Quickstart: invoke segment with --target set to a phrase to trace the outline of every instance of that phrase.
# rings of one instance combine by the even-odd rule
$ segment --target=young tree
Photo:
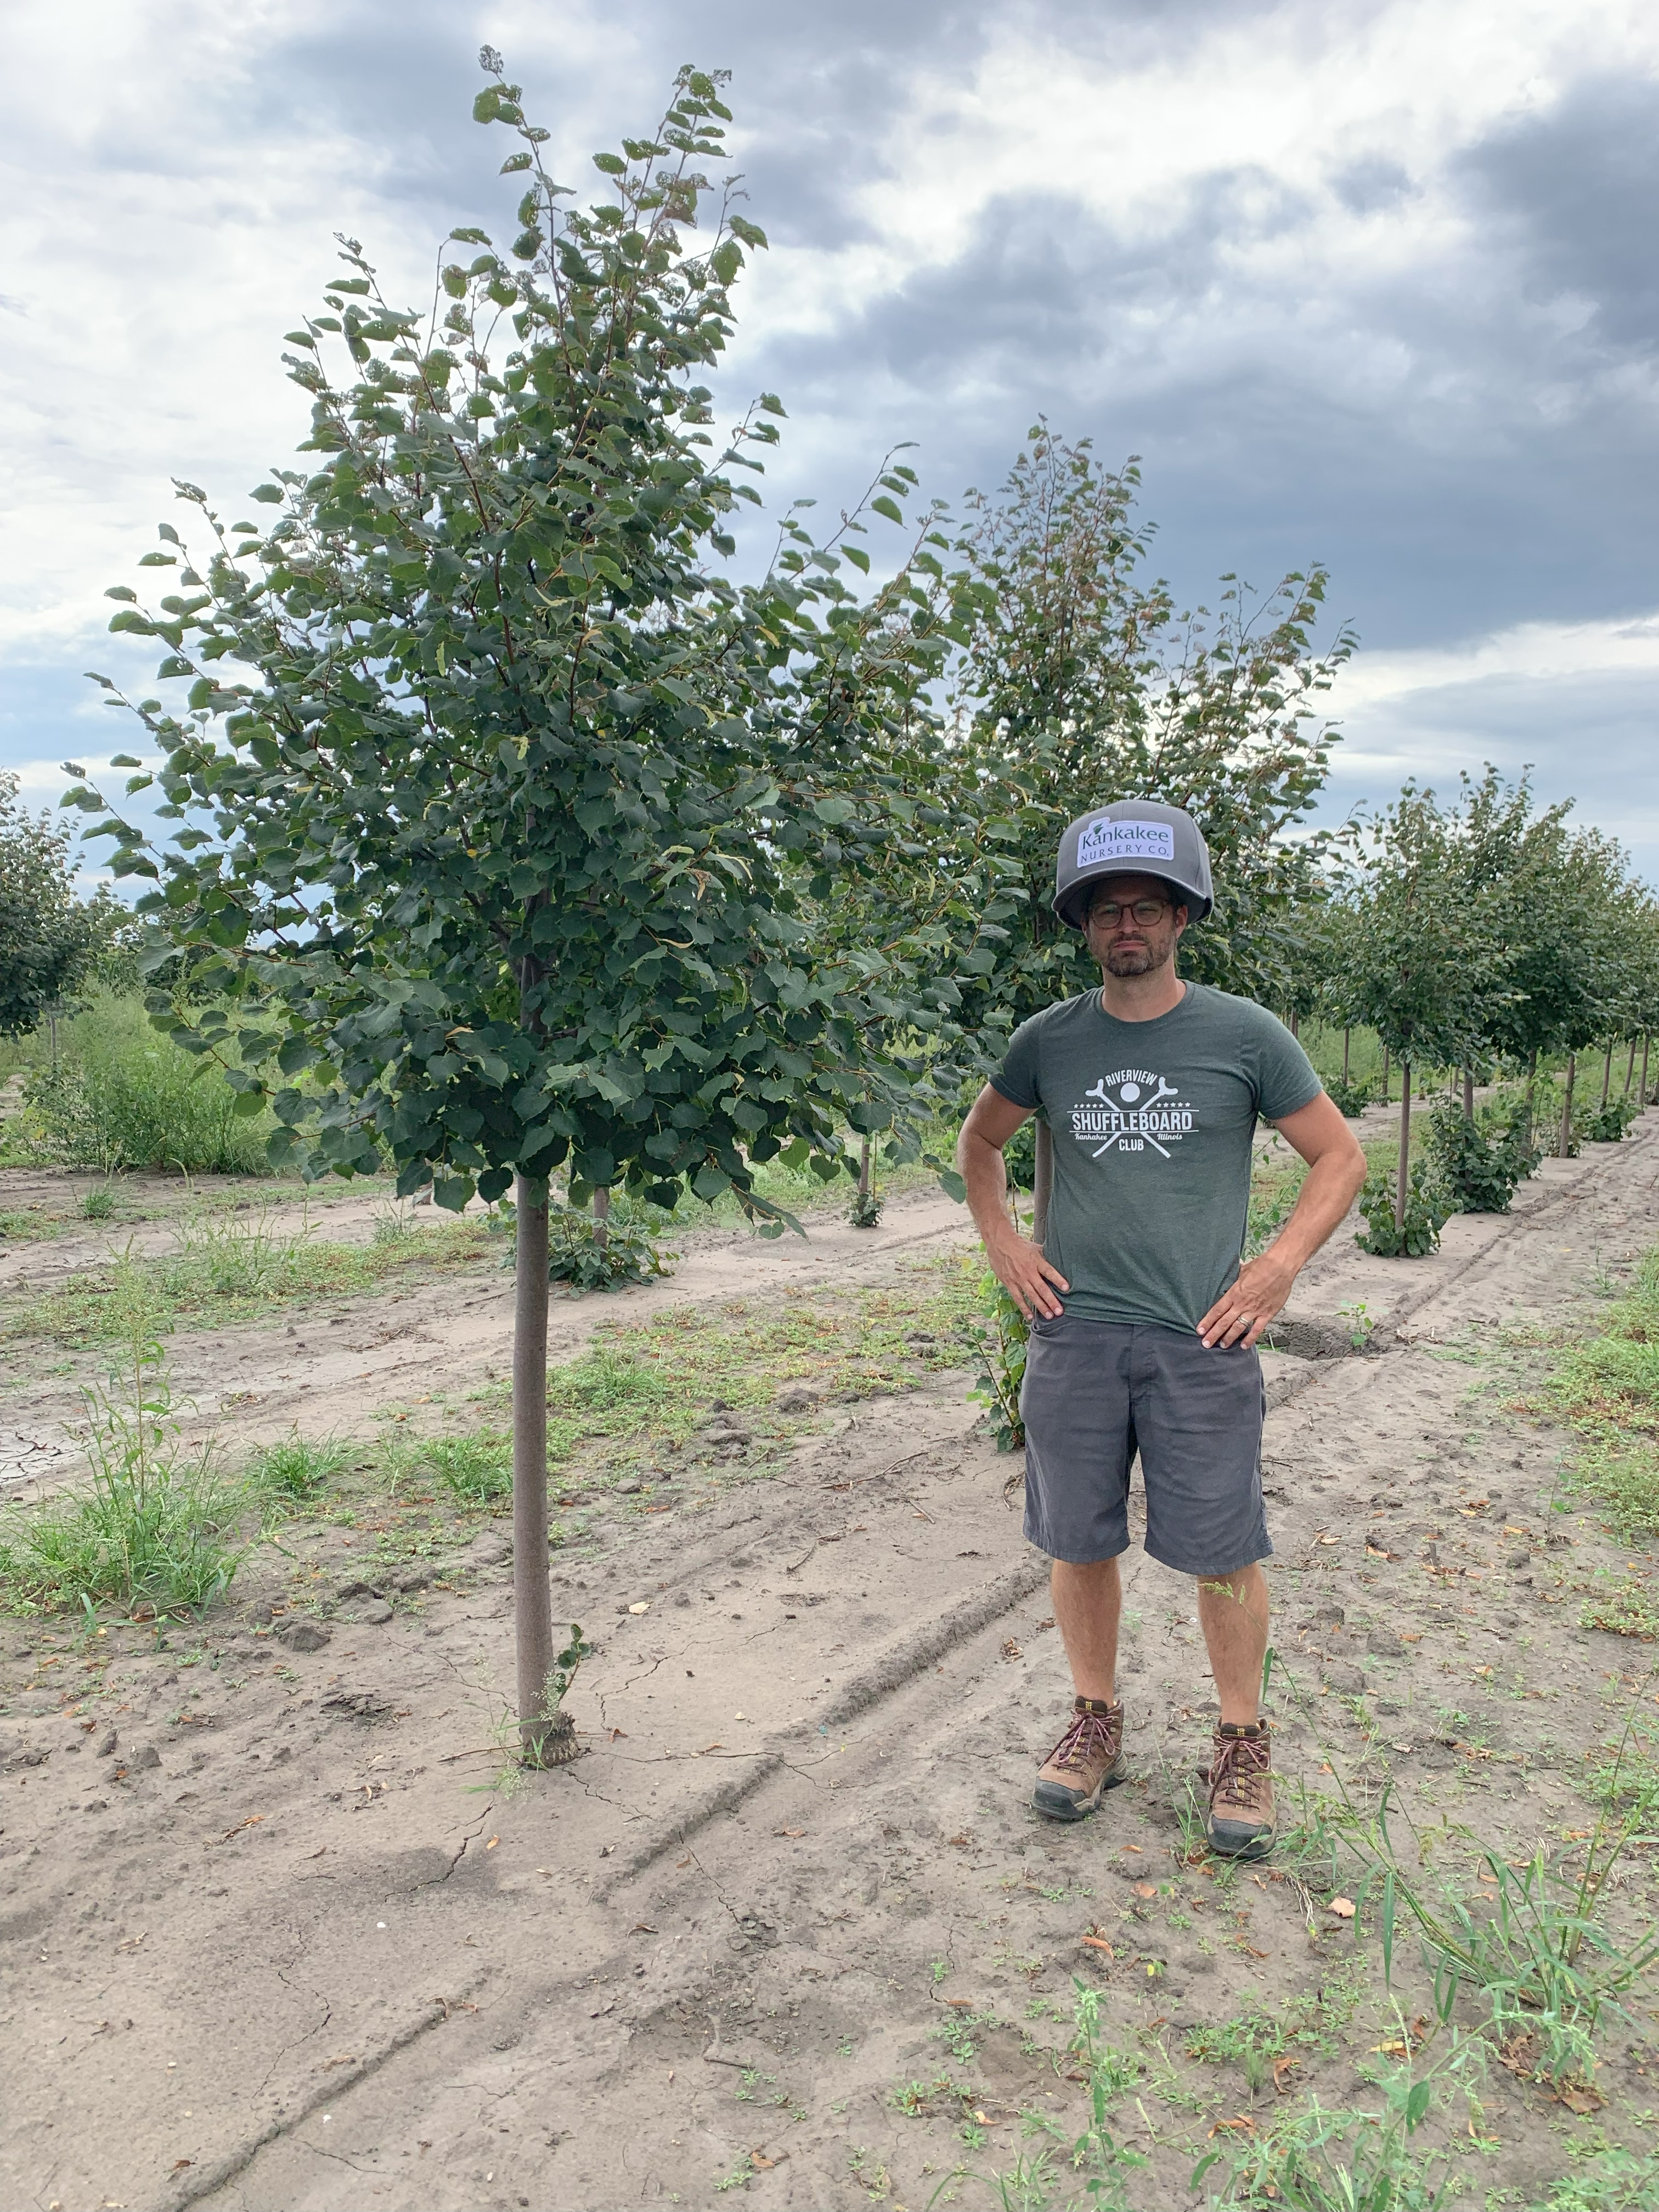
[[[662,1201],[733,1190],[756,1218],[776,1214],[751,1188],[759,1162],[839,1155],[842,1130],[914,1116],[915,1085],[882,1049],[888,997],[912,988],[924,1010],[953,1003],[949,981],[917,979],[902,943],[860,964],[819,945],[813,921],[915,818],[933,816],[891,757],[928,741],[927,716],[899,720],[927,655],[871,653],[872,634],[923,637],[939,613],[939,554],[922,544],[868,609],[853,605],[835,555],[791,525],[770,574],[738,589],[709,565],[733,550],[727,524],[781,407],[764,398],[719,460],[710,458],[708,368],[731,333],[729,286],[763,235],[724,198],[702,249],[690,251],[727,114],[716,78],[686,69],[654,133],[594,158],[615,197],[583,209],[545,172],[539,131],[489,48],[477,119],[506,125],[520,142],[502,168],[526,179],[509,254],[474,229],[452,234],[472,256],[443,262],[428,315],[391,307],[354,240],[319,313],[291,335],[290,374],[313,398],[309,463],[257,488],[273,523],[223,525],[196,487],[179,485],[206,539],[196,552],[167,525],[147,565],[176,568],[179,590],[111,625],[164,643],[160,678],[189,686],[187,706],[137,708],[161,751],[162,813],[186,822],[164,854],[112,814],[119,871],[149,877],[159,947],[189,950],[196,997],[151,1000],[155,1018],[191,1050],[216,1054],[252,1112],[269,1099],[282,1126],[272,1158],[348,1176],[392,1158],[404,1193],[431,1180],[446,1206],[518,1190],[514,1459],[520,1726],[526,1760],[542,1761],[554,1733],[545,1455],[549,1177],[567,1164],[573,1200],[621,1185]],[[908,473],[890,473],[875,510],[897,517]],[[349,356],[339,381],[324,366],[329,347]]]
[[[969,495],[979,520],[960,541],[971,632],[953,673],[959,774],[1020,881],[1009,947],[996,963],[991,1014],[1013,1023],[1092,979],[1081,940],[1052,914],[1054,847],[1060,826],[1091,805],[1132,795],[1152,796],[1190,810],[1210,842],[1217,887],[1214,923],[1184,940],[1181,964],[1192,977],[1282,1005],[1298,953],[1297,907],[1317,890],[1322,837],[1285,834],[1302,826],[1326,780],[1334,731],[1318,717],[1318,701],[1353,647],[1345,629],[1322,651],[1311,642],[1328,582],[1322,568],[1290,575],[1255,605],[1235,577],[1224,577],[1219,617],[1177,616],[1165,584],[1138,580],[1151,533],[1133,521],[1137,471],[1103,471],[1085,441],[1070,446],[1036,424],[997,498]]]
[[[46,813],[36,818],[17,802],[18,778],[0,770],[0,1036],[18,1036],[34,1029],[43,1012],[75,987],[88,969],[100,939],[102,910],[77,900],[69,854],[70,831]]]
[[[1303,823],[1326,779],[1333,730],[1317,717],[1316,701],[1352,647],[1346,630],[1324,651],[1310,641],[1327,585],[1322,569],[1290,575],[1259,604],[1228,576],[1218,617],[1178,616],[1165,584],[1139,580],[1151,532],[1133,517],[1138,471],[1104,471],[1085,441],[1069,445],[1039,422],[996,497],[969,494],[975,524],[961,537],[959,586],[969,627],[952,672],[953,777],[962,812],[975,819],[975,850],[995,852],[1007,894],[986,931],[969,921],[956,965],[976,1074],[994,1065],[1010,1030],[1033,1012],[1095,980],[1080,939],[1052,914],[1054,848],[1064,823],[1093,805],[1139,793],[1186,807],[1211,844],[1217,889],[1214,919],[1182,942],[1182,972],[1272,1004],[1283,1003],[1297,939],[1296,908],[1316,887],[1322,838],[1285,835]],[[1050,1168],[1049,1133],[1037,1127],[1035,1212],[1041,1230]]]
[[[1348,951],[1348,1010],[1376,1030],[1385,1048],[1402,1062],[1402,1090],[1395,1206],[1395,1231],[1404,1231],[1407,1208],[1413,1066],[1459,1065],[1480,1047],[1486,1003],[1498,966],[1500,951],[1490,905],[1474,893],[1459,862],[1455,821],[1442,811],[1432,792],[1407,783],[1395,802],[1366,824],[1369,848]]]

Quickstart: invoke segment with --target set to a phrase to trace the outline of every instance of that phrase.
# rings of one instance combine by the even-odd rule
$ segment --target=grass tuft
[[[15,1604],[26,1611],[84,1610],[111,1602],[136,1615],[198,1612],[224,1593],[249,1548],[236,1534],[246,1504],[245,1492],[222,1478],[207,1446],[192,1451],[184,1446],[161,1347],[146,1333],[143,1312],[131,1312],[122,1352],[109,1369],[106,1385],[82,1390],[92,1483],[26,1510],[20,1532],[0,1544],[0,1577]]]

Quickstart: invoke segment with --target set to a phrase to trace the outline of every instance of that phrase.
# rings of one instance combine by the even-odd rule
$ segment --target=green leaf
[[[281,486],[264,483],[254,489],[250,495],[254,501],[264,503],[281,503],[285,496]]]
[[[843,544],[842,550],[846,559],[865,574],[868,574],[871,565],[870,556],[861,549]]]
[[[1391,1987],[1392,1963],[1395,1922],[1395,1892],[1394,1870],[1390,1868],[1385,1875],[1382,1911],[1382,1947],[1384,1972],[1385,1987]]]
[[[902,511],[892,499],[884,495],[879,495],[870,501],[872,511],[897,524],[903,524],[904,518]]]
[[[499,173],[505,175],[529,170],[532,166],[532,156],[527,150],[515,153],[508,156],[501,165]]]
[[[1415,2082],[1409,2092],[1406,2106],[1406,2124],[1408,2133],[1415,2130],[1427,2113],[1431,2098],[1431,2083],[1425,2080]]]
[[[848,799],[837,796],[820,797],[814,801],[814,811],[820,820],[831,826],[842,826],[854,817],[857,810]]]
[[[123,586],[107,587],[104,594],[106,598],[130,602],[137,602],[137,593],[130,587]]]
[[[939,1171],[938,1177],[939,1186],[945,1194],[957,1203],[966,1203],[966,1184],[961,1175],[954,1170],[947,1169]]]
[[[603,152],[594,154],[592,158],[593,166],[607,175],[619,176],[626,174],[628,164],[623,158],[612,153]]]

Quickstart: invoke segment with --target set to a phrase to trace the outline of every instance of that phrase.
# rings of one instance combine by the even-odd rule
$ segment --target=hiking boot
[[[1206,1828],[1211,1849],[1222,1855],[1242,1859],[1262,1858],[1270,1851],[1277,1832],[1270,1760],[1270,1736],[1265,1723],[1254,1724],[1222,1723],[1215,1729],[1213,1763],[1205,1778],[1210,1792]]]
[[[1035,1810],[1054,1820],[1079,1820],[1095,1809],[1103,1791],[1126,1778],[1122,1751],[1123,1709],[1121,1701],[1111,1704],[1079,1696],[1075,1698],[1073,1717],[1067,1730],[1039,1771],[1033,1799]]]

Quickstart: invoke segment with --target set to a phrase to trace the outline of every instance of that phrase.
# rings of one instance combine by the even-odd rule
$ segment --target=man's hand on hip
[[[1271,1250],[1244,1264],[1237,1279],[1201,1319],[1198,1332],[1206,1347],[1253,1346],[1286,1302],[1298,1270]]]
[[[988,1257],[992,1269],[1029,1322],[1034,1315],[1048,1319],[1059,1316],[1065,1310],[1056,1291],[1067,1291],[1070,1284],[1046,1258],[1036,1243],[1012,1231],[988,1243]]]

